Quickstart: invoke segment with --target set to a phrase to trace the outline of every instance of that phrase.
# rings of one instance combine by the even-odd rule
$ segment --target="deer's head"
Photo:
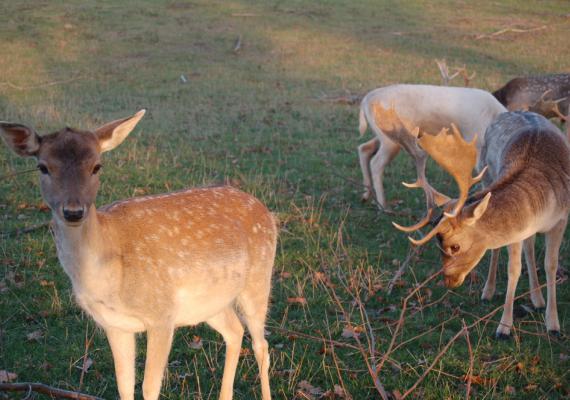
[[[452,124],[452,133],[444,129],[434,136],[425,134],[418,139],[420,146],[441,166],[452,175],[459,187],[460,193],[458,199],[450,200],[443,205],[444,210],[443,215],[431,221],[436,208],[429,208],[426,216],[414,226],[404,227],[394,223],[397,229],[407,232],[412,232],[432,223],[433,229],[421,239],[409,238],[416,245],[423,245],[435,237],[438,239],[443,258],[443,270],[446,287],[456,287],[462,284],[466,276],[480,261],[487,249],[486,233],[478,223],[487,209],[491,196],[490,192],[476,196],[472,202],[467,203],[469,188],[481,180],[485,172],[486,168],[476,177],[472,177],[472,171],[475,166],[477,158],[476,139],[469,143],[464,140],[456,127]]]
[[[26,157],[34,157],[37,161],[37,167],[39,172],[42,197],[51,209],[54,217],[69,226],[80,226],[87,216],[90,208],[94,202],[99,186],[99,173],[102,166],[101,161],[101,154],[118,146],[129,134],[146,112],[142,110],[133,116],[108,123],[93,131],[82,131],[70,128],[65,128],[57,132],[43,136],[38,135],[35,130],[24,125],[5,122],[0,122],[0,134],[8,145],[16,154]]]

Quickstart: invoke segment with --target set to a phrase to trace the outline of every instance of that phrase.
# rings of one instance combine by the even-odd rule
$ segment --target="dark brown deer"
[[[557,118],[562,121],[566,121],[568,115],[567,111],[570,106],[570,74],[564,73],[559,74],[553,74],[536,76],[518,77],[511,80],[505,85],[493,93],[496,98],[502,104],[510,111],[514,111],[518,110],[535,112],[542,115],[547,118]]]
[[[567,139],[554,125],[538,114],[526,112],[511,112],[500,115],[487,129],[479,160],[479,167],[485,165],[489,172],[485,178],[486,188],[463,201],[470,185],[475,181],[470,174],[475,165],[474,158],[464,156],[467,147],[475,148],[475,143],[467,144],[455,128],[450,136],[445,129],[436,136],[422,135],[418,141],[420,145],[434,160],[454,177],[461,189],[460,201],[451,201],[443,207],[447,210],[456,210],[461,205],[458,214],[445,213],[434,222],[435,227],[421,239],[409,239],[417,245],[423,245],[436,236],[439,241],[443,256],[443,270],[446,287],[456,287],[462,284],[466,276],[479,262],[487,250],[508,246],[509,259],[508,268],[508,284],[504,311],[497,332],[498,337],[509,337],[513,319],[513,304],[516,287],[521,271],[521,255],[524,240],[533,243],[533,236],[537,233],[546,233],[546,249],[545,266],[547,281],[546,327],[549,332],[556,333],[560,331],[556,302],[556,274],[559,250],[563,237],[570,209],[570,145]],[[427,225],[430,219],[426,218],[420,224],[407,228],[395,224],[397,228],[409,232]]]
[[[270,400],[268,343],[264,337],[264,330],[277,237],[276,223],[271,213],[254,197],[230,187],[200,188],[124,200],[96,210],[94,204],[99,185],[102,153],[113,149],[121,143],[144,115],[144,109],[132,117],[111,122],[93,131],[81,131],[69,128],[41,137],[33,129],[19,124],[0,122],[0,135],[18,155],[37,159],[42,197],[51,209],[58,257],[71,282],[77,302],[105,330],[113,355],[120,399],[134,400],[135,370],[135,333],[147,331],[147,351],[142,394],[146,400],[158,400],[163,376],[176,327],[206,322],[223,336],[227,348],[220,399],[231,399],[244,330],[241,320],[245,321],[252,338],[254,353],[259,367],[263,400]]]

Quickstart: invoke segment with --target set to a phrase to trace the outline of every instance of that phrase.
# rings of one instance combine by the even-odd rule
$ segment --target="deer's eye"
[[[449,249],[450,249],[451,254],[456,254],[460,249],[460,245],[456,244],[452,245],[451,245]]]
[[[37,167],[40,172],[45,175],[49,175],[49,171],[46,165],[44,164],[38,164],[38,166]]]
[[[95,175],[99,172],[102,167],[102,165],[100,164],[96,164],[93,169],[92,174]]]

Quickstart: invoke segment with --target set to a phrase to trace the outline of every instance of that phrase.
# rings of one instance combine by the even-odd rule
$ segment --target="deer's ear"
[[[123,142],[124,140],[135,127],[140,120],[145,115],[146,110],[142,109],[134,115],[130,117],[113,121],[106,124],[98,128],[94,132],[98,139],[101,151],[102,153],[113,149]]]
[[[472,225],[483,216],[488,207],[491,196],[491,192],[488,192],[483,199],[465,208],[463,212],[465,212],[467,216],[465,220],[468,225]]]
[[[0,134],[8,146],[10,148],[17,154],[24,157],[33,156],[37,156],[40,146],[41,138],[33,129],[24,125],[6,122],[0,122]]]

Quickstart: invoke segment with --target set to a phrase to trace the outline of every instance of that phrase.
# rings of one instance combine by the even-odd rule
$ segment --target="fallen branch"
[[[364,95],[358,94],[353,95],[349,94],[348,95],[332,96],[324,95],[317,98],[318,101],[321,101],[335,103],[350,105],[355,105],[359,103],[362,99]]]
[[[544,25],[539,27],[529,29],[509,28],[505,28],[490,34],[483,34],[479,35],[474,39],[478,40],[486,38],[491,38],[507,33],[511,32],[514,33],[525,33],[537,31],[542,30],[548,28],[546,27],[548,26]]]
[[[0,391],[13,391],[36,392],[49,395],[53,397],[83,400],[104,400],[101,398],[81,393],[69,391],[52,387],[41,383],[32,383],[25,382],[21,383],[4,383],[0,384]]]

